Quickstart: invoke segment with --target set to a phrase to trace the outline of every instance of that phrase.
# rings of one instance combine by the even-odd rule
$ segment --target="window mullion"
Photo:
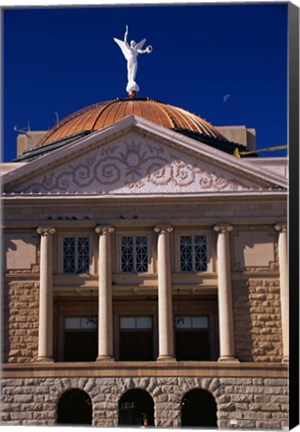
[[[137,272],[137,260],[136,243],[136,236],[133,236],[133,265],[134,269],[133,267],[134,272]]]
[[[192,239],[192,271],[195,272],[196,270],[196,254],[195,241],[195,237],[193,234]]]

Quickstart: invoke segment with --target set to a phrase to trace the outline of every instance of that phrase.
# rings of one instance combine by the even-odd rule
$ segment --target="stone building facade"
[[[148,100],[131,99],[92,107],[70,116],[45,135],[31,149],[24,141],[17,162],[3,165],[3,242],[5,250],[3,290],[4,330],[2,389],[2,423],[8,425],[91,424],[97,426],[139,425],[147,418],[149,424],[161,427],[197,426],[202,427],[281,430],[288,426],[288,311],[287,246],[287,186],[285,158],[236,158],[231,150],[237,148],[247,150],[247,142],[236,144],[228,140],[212,126],[175,107],[168,108],[168,116],[174,121],[171,128],[166,123],[165,107]],[[126,110],[129,103],[135,108],[128,117]],[[90,126],[93,117],[97,118],[98,127]],[[75,410],[78,418],[69,416]]]

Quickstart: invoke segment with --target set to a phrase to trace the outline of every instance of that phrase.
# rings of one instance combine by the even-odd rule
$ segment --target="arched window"
[[[119,401],[119,425],[128,425],[126,426],[137,425],[142,426],[147,419],[149,426],[154,426],[154,403],[152,398],[149,393],[144,390],[140,389],[133,389],[128,391],[123,395]]]
[[[188,392],[183,398],[181,404],[181,427],[217,427],[217,408],[215,400],[211,393],[205,390],[201,389],[195,389]]]
[[[78,389],[72,389],[65,392],[60,398],[58,402],[57,413],[57,424],[80,425],[92,425],[92,403],[90,398],[88,394],[82,390]]]

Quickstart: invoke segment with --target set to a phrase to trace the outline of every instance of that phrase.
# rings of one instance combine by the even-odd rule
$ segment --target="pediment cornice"
[[[65,165],[74,166],[74,170],[79,169],[81,158],[86,161],[92,157],[96,158],[95,164],[101,165],[101,157],[109,161],[109,155],[122,166],[126,168],[126,163],[122,162],[122,155],[135,151],[135,156],[149,173],[149,164],[143,162],[142,155],[144,150],[140,147],[137,152],[137,147],[141,142],[154,143],[157,148],[151,152],[148,145],[148,162],[152,157],[152,164],[157,156],[161,155],[161,166],[168,165],[173,173],[184,165],[179,154],[184,155],[186,174],[199,177],[199,182],[206,183],[204,172],[213,175],[212,173],[225,172],[227,176],[234,178],[238,182],[248,184],[247,188],[251,188],[250,182],[257,188],[262,190],[287,188],[287,182],[282,177],[278,177],[274,174],[263,172],[258,168],[249,165],[244,161],[198,141],[152,123],[136,116],[130,116],[110,126],[78,140],[17,168],[16,170],[7,173],[2,176],[4,191],[19,189],[19,186],[58,170]],[[197,172],[197,162],[205,166],[201,173]],[[217,181],[218,174],[214,180],[211,176],[211,181]],[[174,175],[171,182],[176,183]]]

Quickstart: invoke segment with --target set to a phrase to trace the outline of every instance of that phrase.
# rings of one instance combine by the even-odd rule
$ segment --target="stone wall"
[[[37,378],[3,379],[2,386],[2,406],[1,420],[4,425],[56,425],[57,403],[65,391],[74,388],[82,389],[89,395],[92,401],[93,413],[93,425],[107,427],[118,426],[118,402],[122,395],[129,389],[138,388],[146,390],[153,397],[154,405],[155,426],[160,427],[181,427],[181,402],[184,395],[189,391],[196,388],[201,388],[207,390],[214,396],[217,406],[218,428],[233,428],[233,421],[236,428],[245,429],[264,429],[279,430],[288,426],[288,383],[286,379],[272,378],[229,378],[155,377],[132,378]]]
[[[3,286],[4,296],[3,342],[4,340],[3,359],[4,362],[24,363],[33,361],[37,357],[38,343],[39,305],[39,283],[34,281],[6,281]]]
[[[281,362],[282,358],[282,342],[279,279],[259,278],[253,277],[248,280],[233,280],[233,301],[235,336],[236,356],[240,361]],[[39,281],[11,281],[4,284],[4,312],[3,333],[4,349],[3,358],[4,362],[16,362],[20,363],[31,362],[37,357],[38,344],[39,298]]]
[[[280,302],[280,288],[278,279],[271,279],[267,278],[263,279],[253,277],[246,280],[233,282],[233,303],[236,352],[237,358],[241,361],[276,362],[280,362],[283,356],[282,349],[281,315]]]

